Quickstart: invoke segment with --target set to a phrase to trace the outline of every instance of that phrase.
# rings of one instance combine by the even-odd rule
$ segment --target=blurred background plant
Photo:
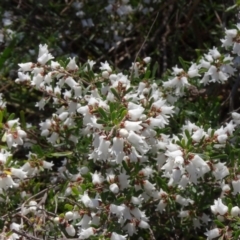
[[[182,0],[163,1],[159,0],[114,0],[102,1],[92,0],[88,1],[58,0],[47,0],[39,1],[29,0],[25,1],[17,0],[2,0],[0,7],[0,51],[0,89],[3,93],[12,110],[17,113],[21,110],[25,110],[28,117],[35,118],[35,103],[37,98],[36,93],[23,88],[19,89],[13,82],[17,75],[18,63],[32,61],[36,56],[39,43],[47,43],[52,53],[59,59],[71,56],[76,56],[80,62],[86,62],[89,58],[99,63],[106,60],[116,68],[123,69],[130,66],[135,59],[138,51],[141,58],[148,56],[152,57],[152,63],[158,62],[157,77],[161,77],[170,68],[179,63],[179,56],[188,61],[195,59],[209,47],[219,44],[219,39],[223,34],[225,25],[232,26],[236,21],[235,13],[237,8],[235,1],[194,0],[190,1]],[[156,21],[147,39],[148,31],[156,17]],[[140,47],[146,38],[146,42],[142,48]],[[43,114],[49,114],[48,110]]]

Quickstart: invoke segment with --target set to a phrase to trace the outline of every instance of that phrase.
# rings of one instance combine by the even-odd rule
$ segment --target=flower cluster
[[[23,145],[26,138],[34,140],[27,145],[31,149],[23,161],[15,161],[12,154],[3,148],[0,153],[0,184],[1,202],[9,200],[11,191],[16,192],[21,200],[20,208],[14,211],[8,234],[13,239],[18,239],[20,233],[50,238],[54,232],[81,239],[89,239],[97,237],[114,240],[143,236],[147,239],[154,235],[162,237],[170,234],[167,225],[179,232],[183,226],[185,232],[192,234],[205,232],[207,239],[240,237],[236,228],[240,213],[238,197],[240,190],[240,177],[238,164],[239,152],[237,145],[239,141],[237,134],[240,123],[240,114],[233,111],[230,118],[218,126],[213,126],[208,120],[193,122],[194,118],[185,117],[179,107],[191,85],[196,87],[217,83],[224,83],[236,73],[233,63],[234,56],[221,54],[217,48],[213,48],[198,61],[187,68],[174,67],[169,79],[160,84],[148,75],[150,58],[146,58],[141,61],[133,63],[128,72],[118,72],[107,62],[102,62],[97,70],[93,69],[95,61],[89,61],[82,65],[78,65],[75,58],[69,58],[66,62],[56,61],[46,45],[40,45],[36,63],[30,62],[19,64],[17,83],[35,89],[44,95],[36,105],[40,110],[44,110],[47,104],[51,106],[51,117],[41,120],[37,130],[32,127],[21,129],[19,119],[12,119],[4,110],[5,104],[1,97],[0,113],[2,136],[2,142],[6,141],[8,147],[11,151]],[[233,47],[232,54],[238,53],[234,42],[238,32],[234,30],[226,30],[226,38],[223,42],[225,47]],[[112,7],[106,8],[107,12],[118,11],[121,16],[126,14],[128,1],[122,1],[124,8],[119,6],[117,10]],[[184,118],[180,128],[174,129],[175,120],[179,121]],[[163,233],[154,232],[158,225],[163,227]],[[40,178],[39,184],[34,183]],[[2,236],[7,233],[4,229]]]

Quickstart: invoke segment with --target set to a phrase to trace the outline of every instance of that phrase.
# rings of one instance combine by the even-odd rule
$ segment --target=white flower
[[[99,146],[97,150],[96,151],[96,152],[98,155],[99,160],[104,160],[104,161],[108,159],[110,149],[109,151],[109,148],[111,144],[111,142],[110,141],[105,139],[105,136],[101,136],[99,137],[100,141]]]
[[[21,179],[23,179],[27,177],[27,173],[22,170],[23,169],[11,168],[11,171],[12,175],[13,175]]]
[[[128,113],[129,119],[134,121],[138,120],[144,111],[144,108],[140,106],[137,108],[128,110]]]
[[[221,229],[215,228],[211,230],[210,230],[205,233],[203,233],[207,236],[207,240],[210,240],[215,239],[215,238],[220,236],[221,233],[220,230]]]
[[[158,204],[156,210],[160,212],[161,214],[163,212],[167,205],[167,202],[165,200],[161,199]]]
[[[96,62],[92,60],[88,60],[87,63],[87,64],[89,67],[91,71],[93,67],[96,63]],[[84,71],[88,71],[88,68],[87,65],[84,69]]]
[[[46,62],[54,58],[49,52],[48,50],[48,46],[45,44],[46,45],[41,45],[40,43],[39,48],[39,52],[37,61],[42,65],[45,65]]]
[[[235,217],[236,217],[240,214],[240,210],[238,206],[236,206],[231,209],[231,215]]]
[[[154,192],[155,189],[155,184],[153,184],[147,180],[144,180],[143,183],[144,190],[148,193],[151,194],[153,190]]]
[[[108,62],[106,60],[105,63],[101,63],[103,62],[99,63],[101,64],[100,70],[107,70],[108,72],[112,72],[112,70]]]
[[[151,59],[151,57],[146,57],[142,60],[147,64],[150,63]]]
[[[68,235],[71,236],[75,236],[76,232],[75,227],[74,229],[73,225],[68,225],[65,229]]]
[[[66,67],[68,70],[77,70],[78,69],[78,65],[77,67],[75,60],[75,57],[71,58],[67,58],[70,60]]]
[[[211,211],[215,214],[225,215],[227,213],[228,209],[228,207],[222,203],[222,199],[218,198],[217,200],[214,200],[214,205],[211,205]]]
[[[94,228],[90,227],[86,229],[84,229],[82,228],[79,233],[78,236],[79,234],[79,239],[87,239],[91,236],[94,235]]]
[[[196,63],[193,63],[190,67],[187,73],[190,78],[196,77],[201,75],[198,73],[198,65],[197,67]]]
[[[95,185],[101,185],[103,183],[104,179],[104,177],[100,174],[102,173],[98,173],[96,171],[93,175],[91,172],[92,178],[92,183]]]
[[[171,88],[175,89],[175,94],[178,95],[182,95],[184,91],[184,87],[187,85],[189,85],[188,80],[186,76],[177,76],[172,79],[167,80],[169,81],[163,83],[163,87],[166,88]]]
[[[123,153],[124,142],[123,138],[114,137],[113,140],[112,151],[113,155],[114,153],[116,157],[117,156],[122,153]]]
[[[139,124],[142,124],[142,121],[132,121],[134,122],[129,121],[125,121],[124,124],[125,129],[127,129],[129,131],[133,131],[138,132],[144,128]]]
[[[124,206],[118,206],[114,204],[111,204],[109,208],[110,212],[117,215],[117,216],[121,216],[125,208]]]
[[[182,205],[183,206],[188,206],[190,202],[189,199],[187,199],[179,195],[178,194],[175,198],[176,202]]]
[[[236,112],[234,112],[233,111],[232,116],[234,123],[236,123],[238,126],[240,123],[240,114]]]
[[[141,228],[145,229],[150,228],[149,224],[145,221],[142,220],[140,221],[138,226]]]
[[[144,154],[148,152],[150,147],[148,145],[145,141],[144,138],[137,134],[132,131],[130,131],[127,140],[134,145],[137,150],[141,153]]]
[[[91,201],[91,200],[87,192],[85,190],[83,197],[82,195],[81,200],[86,207],[89,207],[89,205]]]
[[[73,89],[74,88],[79,85],[78,84],[72,77],[67,77],[65,80],[65,82],[69,87]]]
[[[33,66],[33,63],[32,62],[28,62],[28,63],[17,64],[21,67],[20,68],[19,70],[24,72],[29,71],[31,71]]]
[[[44,169],[48,169],[51,170],[54,165],[52,162],[48,162],[44,160],[42,161],[42,165]]]
[[[179,213],[178,217],[183,218],[190,216],[189,215],[189,210],[181,210]]]
[[[237,195],[235,194],[240,193],[240,179],[236,180],[234,180],[232,181],[233,191],[234,189],[233,194],[233,195]]]
[[[213,175],[215,176],[216,180],[221,180],[227,176],[228,174],[229,176],[229,171],[227,167],[226,168],[225,163],[217,162],[219,163],[214,164],[214,168]]]
[[[216,59],[220,57],[221,57],[221,55],[217,49],[216,47],[212,47],[214,48],[209,50],[209,54],[211,54],[212,55],[214,59]]]
[[[117,194],[119,192],[119,188],[117,184],[115,183],[111,184],[109,187],[110,191],[114,193],[115,194]]]
[[[91,220],[91,216],[87,215],[89,214],[84,214],[84,215],[79,223],[75,224],[80,226],[83,228],[81,229],[85,229],[88,228]]]
[[[73,218],[73,212],[71,211],[69,211],[65,213],[65,219],[68,220],[74,219]]]
[[[115,232],[114,231],[111,235],[111,236],[110,240],[126,240],[127,239],[127,235],[122,235],[118,234]]]

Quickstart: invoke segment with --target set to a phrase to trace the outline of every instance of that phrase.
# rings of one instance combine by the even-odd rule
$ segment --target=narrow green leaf
[[[106,113],[103,108],[100,107],[97,109],[102,118],[104,118],[104,120],[108,120],[108,117]]]
[[[182,57],[179,57],[178,59],[181,65],[186,72],[187,66],[185,63],[185,62]]]
[[[130,170],[127,165],[125,161],[122,162],[123,167],[130,176]]]
[[[106,124],[106,121],[104,121],[100,119],[98,119],[97,122],[99,124]]]
[[[151,73],[150,69],[149,71],[148,69],[145,73],[144,78],[147,79],[150,77]]]
[[[121,101],[121,99],[117,91],[115,90],[117,89],[112,88],[110,89],[114,96],[120,101]]]
[[[155,62],[155,63],[153,67],[152,74],[152,78],[155,78],[156,74],[157,70],[158,72],[159,66],[158,62]]]
[[[227,12],[231,11],[238,7],[238,4],[234,4],[234,5],[229,7],[224,11]]]
[[[133,89],[133,87],[130,87],[126,90],[125,95],[132,91]]]
[[[21,110],[20,113],[20,118],[22,127],[25,129],[26,127],[25,114],[23,110]]]
[[[233,206],[232,203],[229,203],[228,206],[228,211],[230,214]]]
[[[8,59],[14,50],[15,42],[17,41],[13,40],[9,45],[10,46],[5,47],[5,48],[1,55],[0,56],[0,69],[2,69],[6,60]]]
[[[3,111],[0,111],[0,123],[2,123],[3,119]]]
[[[7,121],[12,120],[15,118],[15,113],[11,113],[8,117]]]
[[[185,136],[186,134],[187,139],[191,139],[191,137],[189,132],[186,128],[185,132]]]
[[[225,226],[223,223],[216,219],[215,218],[214,223],[220,228],[224,228]]]
[[[73,152],[69,151],[65,151],[67,152],[60,152],[56,153],[58,152],[54,153],[51,153],[50,156],[59,157],[67,156],[72,155]]]

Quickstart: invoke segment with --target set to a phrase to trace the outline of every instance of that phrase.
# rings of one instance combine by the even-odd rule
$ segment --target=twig
[[[38,238],[33,236],[34,235],[30,235],[24,232],[19,231],[14,229],[10,230],[14,233],[18,234],[25,237],[30,240],[42,240],[42,238]]]
[[[140,53],[146,42],[149,37],[150,33],[151,32],[154,25],[158,17],[159,13],[160,12],[158,12],[149,30],[145,39],[136,55],[134,62],[134,65],[133,65],[130,77],[130,79],[132,79],[133,71],[134,71],[134,67],[136,63],[136,61]]]

